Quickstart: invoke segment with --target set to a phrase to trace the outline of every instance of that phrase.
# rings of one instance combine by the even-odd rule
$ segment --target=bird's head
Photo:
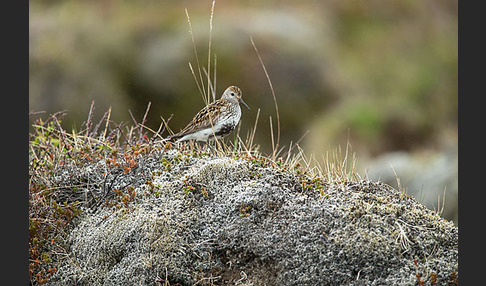
[[[233,103],[240,103],[250,110],[249,106],[242,100],[242,92],[240,88],[236,86],[229,86],[224,92],[222,96],[222,98],[223,98]]]

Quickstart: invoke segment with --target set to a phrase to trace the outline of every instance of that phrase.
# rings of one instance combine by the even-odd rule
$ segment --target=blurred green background
[[[272,152],[268,117],[276,118],[272,95],[264,73],[250,40],[252,36],[266,66],[277,96],[281,125],[281,146],[296,141],[309,129],[301,145],[308,154],[314,152],[317,157],[338,146],[345,147],[348,140],[357,156],[360,175],[375,180],[382,180],[398,188],[393,170],[397,173],[403,188],[436,211],[442,204],[438,197],[446,193],[443,216],[457,223],[458,18],[458,0],[356,1],[219,1],[215,4],[212,35],[212,59],[216,58],[217,97],[230,85],[238,85],[243,91],[243,98],[252,109],[243,111],[240,136],[244,137],[254,124],[258,108],[261,112],[255,140],[266,154]],[[189,68],[188,62],[197,65],[184,8],[188,9],[201,65],[206,67],[211,1],[99,1],[29,1],[29,111],[46,111],[45,116],[60,110],[69,110],[62,123],[68,131],[74,126],[78,129],[87,118],[91,100],[95,101],[94,123],[112,106],[111,120],[132,124],[128,109],[140,122],[148,103],[152,103],[146,125],[156,130],[161,123],[160,115],[166,119],[174,113],[170,126],[175,131],[181,130],[204,104]],[[33,115],[30,122],[42,115]]]

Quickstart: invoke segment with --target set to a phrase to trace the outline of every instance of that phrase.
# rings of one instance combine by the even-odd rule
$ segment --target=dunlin
[[[250,109],[246,103],[242,99],[242,91],[236,86],[229,86],[224,92],[221,98],[210,104],[205,107],[195,115],[190,123],[183,129],[179,132],[168,137],[166,139],[179,142],[189,140],[203,141],[214,140],[215,138],[220,139],[232,132],[240,121],[241,115],[241,109],[239,103],[243,104],[246,108]]]

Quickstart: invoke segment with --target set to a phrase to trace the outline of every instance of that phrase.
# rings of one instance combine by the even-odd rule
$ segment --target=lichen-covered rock
[[[194,157],[182,154],[176,150],[156,150],[140,157],[135,169],[109,178],[111,188],[130,187],[134,193],[133,198],[125,205],[111,207],[103,206],[85,208],[70,236],[70,254],[50,281],[51,285],[163,285],[166,280],[172,285],[373,285],[456,284],[458,275],[458,228],[412,198],[380,182],[323,182],[318,187],[308,188],[303,183],[304,177],[278,168],[264,167],[250,160],[211,156]],[[89,166],[83,166],[77,173],[88,172]],[[101,161],[97,167],[102,170],[107,162]]]

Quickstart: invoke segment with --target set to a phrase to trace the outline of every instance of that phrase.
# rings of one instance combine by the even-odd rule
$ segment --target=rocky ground
[[[123,160],[101,160],[88,164],[66,164],[54,179],[58,186],[66,186],[65,190],[57,194],[59,200],[85,199],[82,211],[73,222],[74,226],[67,239],[67,257],[61,260],[59,268],[49,281],[49,285],[441,285],[458,284],[458,228],[412,198],[383,183],[370,181],[348,182],[329,182],[319,178],[312,179],[294,170],[288,170],[256,158],[232,158],[206,154],[196,156],[174,149],[155,149],[145,154]],[[81,181],[85,183],[86,188],[69,187]],[[109,200],[119,203],[107,204]]]

